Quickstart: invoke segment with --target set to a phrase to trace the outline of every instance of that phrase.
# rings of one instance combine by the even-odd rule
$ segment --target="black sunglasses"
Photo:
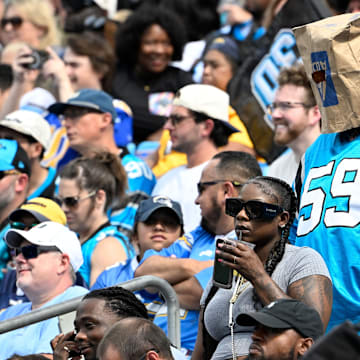
[[[55,200],[59,205],[60,206],[64,205],[69,208],[77,206],[80,201],[93,197],[95,194],[96,196],[96,191],[93,191],[86,196],[81,198],[80,196],[65,197],[65,198],[56,197]]]
[[[200,194],[205,190],[207,186],[210,186],[218,184],[222,182],[226,182],[228,181],[232,183],[234,187],[240,187],[244,185],[238,181],[225,180],[221,179],[223,180],[218,180],[203,182],[199,182],[197,185],[197,189],[199,194]]]
[[[5,177],[9,175],[18,175],[21,173],[17,170],[6,170],[4,171],[0,171],[0,180],[1,180]]]
[[[238,198],[227,198],[226,201],[225,213],[230,216],[236,217],[240,211],[244,208],[246,213],[250,220],[261,219],[265,220],[268,219],[272,219],[284,211],[280,206],[273,204],[265,203],[260,201],[252,200],[245,202]]]
[[[15,248],[14,255],[17,256],[21,253],[25,259],[33,259],[38,257],[41,253],[52,252],[60,252],[60,250],[55,246],[43,246],[33,245],[34,244],[18,248]]]
[[[3,18],[2,17],[1,22],[0,24],[2,29],[3,29],[8,25],[6,24],[11,24],[15,29],[19,28],[22,24],[24,20],[19,16],[13,16],[15,17]]]
[[[28,230],[32,228],[37,225],[39,224],[37,223],[33,223],[28,225],[24,223],[16,221],[12,221],[11,223],[10,221],[10,228],[14,229],[23,230]]]

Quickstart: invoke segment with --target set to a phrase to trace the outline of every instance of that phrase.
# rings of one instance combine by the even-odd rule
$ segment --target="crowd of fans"
[[[348,320],[355,324],[360,321],[359,244],[359,192],[360,124],[340,133],[321,134],[321,104],[317,104],[309,78],[297,49],[293,28],[328,17],[360,11],[359,0],[113,0],[0,0],[0,322],[85,294],[74,316],[74,330],[69,331],[57,317],[0,334],[0,359],[170,360],[175,359],[300,360],[324,333]],[[116,285],[146,274],[166,279],[176,292],[180,306],[181,347],[177,348],[168,340],[168,308],[162,294],[150,287],[132,293]]]

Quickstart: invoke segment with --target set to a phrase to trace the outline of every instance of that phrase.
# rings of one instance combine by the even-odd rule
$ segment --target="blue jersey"
[[[324,259],[330,272],[333,282],[333,307],[328,329],[348,319],[355,322],[360,321],[360,216],[360,136],[349,142],[341,142],[339,134],[322,134],[307,151],[302,162],[302,174],[301,197],[296,240],[295,245],[300,246],[309,246],[318,251]]]
[[[108,224],[108,225],[103,227],[99,230],[93,235],[85,242],[81,245],[84,261],[82,265],[79,270],[80,273],[83,278],[89,287],[90,282],[91,264],[91,258],[97,244],[105,238],[110,236],[117,238],[122,245],[126,253],[128,258],[134,257],[134,250],[128,239],[124,235],[118,231],[117,227]]]
[[[27,197],[27,201],[37,197],[43,197],[52,198],[54,197],[56,177],[57,173],[55,168],[47,168],[48,172],[47,176],[41,185],[33,192]]]
[[[153,250],[146,251],[141,263],[151,256],[156,255],[167,257],[174,256],[177,258],[186,258],[205,261],[214,259],[215,249],[215,237],[199,226],[191,232],[186,234],[167,248],[162,249],[160,252]],[[197,335],[199,311],[180,309],[181,339],[181,347],[193,351]],[[167,305],[157,299],[150,305],[148,305],[148,309],[155,313],[154,323],[160,327],[167,334]],[[197,274],[196,277],[204,289],[212,275],[212,268],[208,268]]]

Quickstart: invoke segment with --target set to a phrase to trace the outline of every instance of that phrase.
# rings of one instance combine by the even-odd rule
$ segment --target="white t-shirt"
[[[279,178],[287,182],[291,187],[295,178],[299,164],[300,160],[295,155],[293,151],[290,149],[277,158],[273,163],[269,165],[266,175]]]
[[[169,197],[173,200],[177,201],[181,204],[184,220],[184,228],[186,233],[196,228],[200,223],[201,218],[199,206],[195,204],[195,200],[198,194],[197,191],[197,184],[200,180],[201,174],[207,162],[191,168],[187,168],[186,165],[180,166],[167,172],[157,182],[153,190],[152,195],[165,195]]]

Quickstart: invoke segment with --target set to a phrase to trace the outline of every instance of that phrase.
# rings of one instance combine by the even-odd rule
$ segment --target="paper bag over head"
[[[331,17],[299,27],[293,29],[297,42],[297,46],[301,56],[313,90],[316,100],[321,112],[321,132],[326,133],[340,132],[360,126],[360,13],[358,14],[347,14]]]

